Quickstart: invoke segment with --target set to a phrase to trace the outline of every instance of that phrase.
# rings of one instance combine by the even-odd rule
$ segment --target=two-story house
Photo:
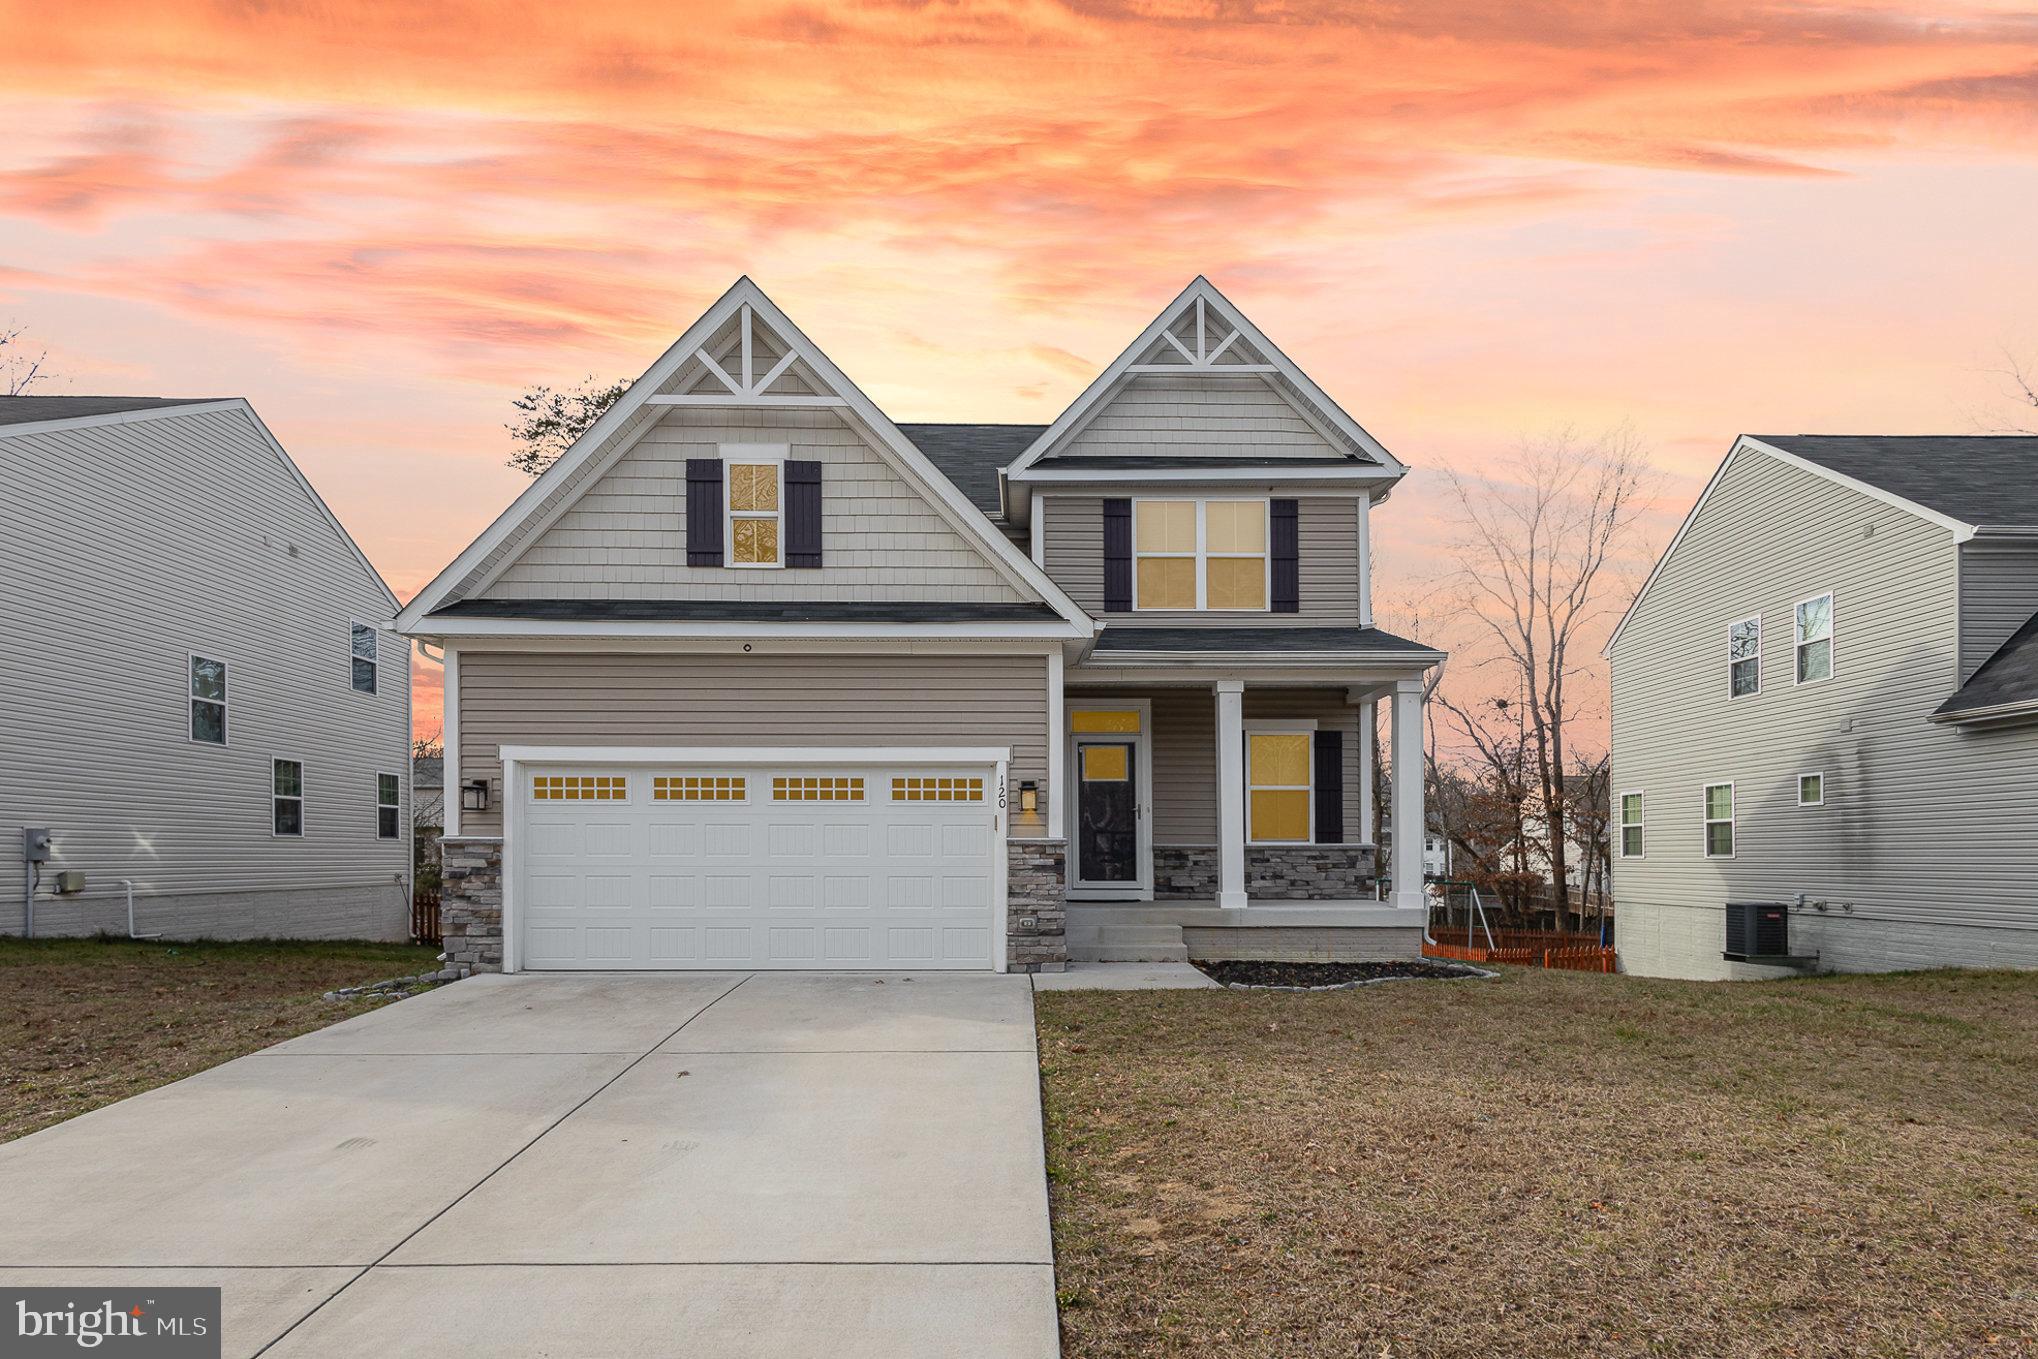
[[[401,939],[409,936],[411,837],[408,803],[411,697],[408,645],[387,632],[397,599],[247,401],[118,396],[0,396],[0,626],[12,641],[0,680],[10,720],[0,746],[0,893],[9,903],[0,933]]]
[[[1611,638],[1613,871],[1621,965],[1629,972],[1699,978],[1774,977],[1791,966],[1864,971],[1943,965],[2038,966],[2038,607],[2038,437],[1761,436],[1737,439]],[[1778,938],[1751,932],[1728,941],[1728,903],[1769,904]]]
[[[1368,551],[1371,514],[1406,470],[1208,282],[1198,278],[1050,425],[897,425],[746,278],[715,303],[577,443],[401,613],[398,625],[446,663],[446,936],[456,962],[503,969],[1057,968],[1074,938],[1084,956],[1240,956],[1243,930],[1258,951],[1414,956],[1422,919],[1420,837],[1406,836],[1380,901],[1370,834],[1377,708],[1390,709],[1394,810],[1399,824],[1422,826],[1422,676],[1441,654],[1371,627]]]

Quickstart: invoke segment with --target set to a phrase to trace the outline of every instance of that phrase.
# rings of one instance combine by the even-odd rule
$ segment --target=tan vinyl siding
[[[1063,447],[1058,456],[1222,456],[1341,457],[1345,450],[1331,446],[1296,408],[1256,375],[1217,378],[1146,375],[1134,378],[1102,407]]]
[[[1067,690],[1067,708],[1108,704],[1111,699],[1145,698],[1152,703],[1153,842],[1156,846],[1217,844],[1217,793],[1214,692],[1205,688],[1159,687],[1144,691],[1128,688]],[[1344,690],[1255,688],[1248,686],[1242,698],[1243,717],[1249,723],[1257,719],[1316,719],[1319,728],[1344,732],[1343,808],[1346,843],[1365,843],[1368,837],[1358,818],[1360,789],[1358,708],[1345,702]]]
[[[1961,677],[1963,682],[2038,611],[2038,545],[2026,543],[2004,544],[1970,541],[1960,548],[1960,601],[1959,606]]]
[[[1010,781],[1035,780],[1041,787],[1039,824],[1027,825],[1014,808],[1014,837],[1042,836],[1046,806],[1046,660],[1038,656],[891,657],[831,655],[776,656],[525,653],[462,650],[459,657],[459,752],[462,780],[488,778],[494,787],[488,812],[462,814],[462,832],[475,835],[501,834],[501,744],[555,746],[1011,746]]]
[[[1637,972],[1706,977],[1749,974],[1721,960],[1724,903],[1731,899],[1827,901],[1829,910],[1793,913],[1796,944],[1821,951],[1829,965],[1868,967],[1916,964],[1918,948],[1878,952],[1876,940],[1934,926],[2000,926],[2038,946],[2038,737],[2031,728],[1960,732],[1925,720],[1956,686],[1956,552],[1950,533],[1902,510],[1752,450],[1736,455],[1635,609],[1612,653],[1613,792],[1645,794],[1644,859],[1614,861],[1623,963]],[[1828,590],[1834,594],[1834,678],[1794,686],[1792,620],[1796,602]],[[1726,664],[1727,624],[1761,613],[1762,691],[1730,700]],[[1702,789],[1726,780],[1736,784],[1736,858],[1703,857]],[[1805,771],[1825,774],[1825,806],[1796,807],[1796,778]]]
[[[1298,495],[1300,613],[1189,611],[1103,612],[1102,495],[1047,495],[1042,499],[1044,569],[1080,606],[1114,624],[1246,626],[1357,625],[1360,618],[1359,500],[1356,496]],[[1225,492],[1187,490],[1140,493],[1147,498],[1221,498]],[[1238,498],[1269,498],[1260,492],[1245,492]]]
[[[0,769],[0,930],[19,930],[22,825],[52,828],[56,858],[49,868],[87,874],[85,900],[38,910],[45,920],[125,930],[121,878],[132,879],[143,902],[162,893],[194,900],[247,890],[307,889],[287,905],[259,897],[246,909],[273,912],[267,933],[296,934],[315,891],[377,885],[393,903],[408,872],[409,647],[382,633],[378,693],[363,695],[350,688],[349,619],[387,624],[392,606],[377,581],[243,411],[227,410],[0,437],[0,628],[11,641],[0,658],[9,734]],[[189,741],[188,658],[192,651],[228,662],[229,746]],[[270,760],[278,755],[303,761],[306,793],[304,838],[271,837]],[[376,775],[397,773],[405,788],[399,839],[376,838]]]
[[[925,496],[834,412],[673,408],[527,547],[498,579],[478,592],[494,598],[905,600],[1021,601],[1026,598],[990,565],[983,547],[951,527]],[[823,566],[818,569],[745,570],[687,566],[685,535],[686,460],[715,457],[724,443],[784,444],[793,458],[823,462]]]

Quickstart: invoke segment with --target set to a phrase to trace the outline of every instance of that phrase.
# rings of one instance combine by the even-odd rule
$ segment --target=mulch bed
[[[1392,979],[1459,979],[1491,975],[1475,968],[1424,961],[1306,962],[1248,961],[1194,961],[1194,966],[1223,985],[1234,987],[1273,987],[1289,989],[1313,989],[1336,988]]]

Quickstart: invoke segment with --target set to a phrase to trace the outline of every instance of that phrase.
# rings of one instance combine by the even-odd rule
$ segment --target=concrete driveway
[[[220,1285],[227,1355],[328,1356],[336,1353],[621,1356],[1054,1356],[1058,1349],[1030,988],[1021,976],[767,973],[478,977],[334,1026],[0,1147],[0,1281],[9,1285],[135,1283]]]

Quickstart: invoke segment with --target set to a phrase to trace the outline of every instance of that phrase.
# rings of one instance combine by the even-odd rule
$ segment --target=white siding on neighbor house
[[[670,408],[616,464],[585,487],[579,499],[517,555],[512,565],[492,584],[463,592],[505,599],[928,600],[1011,602],[1027,600],[987,560],[985,547],[950,526],[924,495],[834,411]],[[823,567],[773,570],[688,567],[685,538],[686,461],[717,457],[723,443],[787,444],[790,458],[823,462]]]
[[[1959,611],[1961,680],[1965,680],[2038,611],[2038,544],[2023,542],[2003,543],[1972,539],[1960,547]]]
[[[1103,494],[1047,495],[1042,498],[1044,570],[1078,605],[1115,625],[1306,626],[1357,626],[1361,616],[1360,594],[1359,497],[1351,495],[1297,494],[1300,594],[1299,613],[1211,611],[1146,611],[1105,613],[1103,606]],[[1113,494],[1150,498],[1268,498],[1268,492],[1142,487]]]
[[[1056,456],[1207,456],[1344,457],[1347,450],[1331,445],[1295,407],[1257,375],[1219,378],[1142,375],[1133,378],[1057,451]]]
[[[1774,974],[1720,959],[1727,900],[1826,901],[1792,915],[1793,947],[1820,953],[1826,966],[1866,969],[1982,959],[2038,963],[2038,727],[1962,732],[1925,719],[1956,688],[1956,549],[1950,532],[1885,503],[1752,450],[1737,453],[1643,595],[1612,651],[1612,792],[1645,794],[1644,858],[1614,860],[1622,965],[1636,973],[1709,978]],[[1830,590],[1834,597],[1833,679],[1794,685],[1793,614],[1795,603]],[[1730,699],[1727,666],[1728,623],[1761,614],[1762,692]],[[1704,858],[1702,788],[1722,781],[1736,784],[1735,858]],[[1796,806],[1798,774],[1824,774],[1824,806]]]
[[[493,789],[487,813],[462,812],[463,835],[501,834],[501,746],[1011,746],[1010,782],[1034,780],[1041,786],[1038,815],[1029,820],[1011,806],[1010,831],[1016,839],[1045,835],[1047,683],[1045,657],[1013,655],[908,656],[564,653],[497,652],[462,649],[459,654],[459,751],[461,781],[487,778]]]
[[[47,871],[82,870],[90,883],[84,898],[38,900],[39,929],[126,929],[121,878],[134,880],[145,931],[188,918],[207,933],[302,934],[330,899],[337,932],[399,934],[408,924],[409,808],[400,809],[398,839],[376,838],[376,774],[398,774],[407,798],[410,712],[408,644],[382,633],[378,693],[369,696],[350,687],[350,620],[386,625],[392,605],[376,580],[242,410],[227,410],[0,437],[0,629],[9,639],[0,670],[8,716],[0,796],[0,932],[20,930],[22,826],[49,826],[56,856]],[[189,740],[189,653],[227,662],[229,746]],[[271,759],[281,756],[304,764],[305,836],[289,840],[271,835]]]

